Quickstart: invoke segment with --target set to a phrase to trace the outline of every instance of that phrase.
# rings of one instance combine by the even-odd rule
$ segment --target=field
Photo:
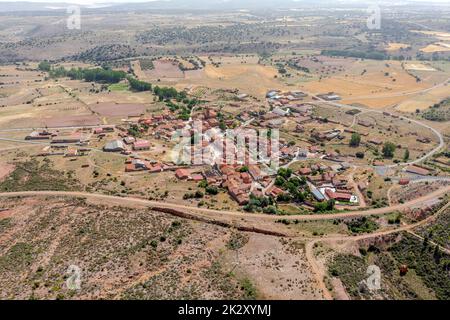
[[[395,51],[409,47],[408,46],[408,44],[400,43],[389,43],[386,49],[388,51]]]
[[[51,199],[42,204],[41,199],[21,199],[3,202],[6,210],[0,216],[0,225],[2,232],[0,250],[1,287],[0,294],[1,298],[68,299],[175,299],[214,299],[297,298],[312,299],[320,296],[311,286],[312,279],[304,260],[302,247],[294,243],[284,242],[269,236],[246,234],[203,223],[189,221],[137,207],[131,211],[127,208],[87,202],[82,199]],[[81,290],[72,290],[66,286],[71,264],[81,268]],[[25,218],[28,222],[23,224]]]

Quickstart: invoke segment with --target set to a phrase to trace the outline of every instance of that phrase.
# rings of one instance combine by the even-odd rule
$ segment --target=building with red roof
[[[325,192],[328,198],[333,199],[339,201],[347,201],[347,202],[351,200],[352,196],[351,194],[339,192],[334,192],[330,189],[326,189]]]
[[[137,151],[142,150],[149,150],[150,148],[150,142],[146,140],[138,140],[133,143],[133,150]]]
[[[421,175],[425,176],[430,174],[430,171],[424,168],[418,166],[412,165],[410,167],[409,165],[406,169],[407,172],[419,175]]]
[[[204,180],[204,178],[202,174],[192,174],[189,179],[196,182],[200,182],[200,181]]]
[[[181,180],[188,179],[190,175],[190,171],[186,169],[180,168],[175,171],[175,174],[178,179],[183,179]]]

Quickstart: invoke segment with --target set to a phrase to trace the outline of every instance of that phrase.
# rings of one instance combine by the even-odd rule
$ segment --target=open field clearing
[[[450,43],[437,43],[429,45],[426,47],[421,49],[422,52],[430,53],[439,52],[443,52],[450,51]]]
[[[413,32],[421,33],[427,35],[429,35],[441,40],[450,40],[450,33],[446,32],[434,31],[428,31],[414,30],[410,30]]]
[[[130,61],[130,67],[133,71],[137,78],[141,80],[146,80],[147,78],[146,74],[145,73],[142,69],[139,60],[134,60]]]
[[[180,69],[177,62],[175,62],[168,60],[157,60],[153,62],[154,66],[154,69],[145,71],[147,78],[152,79],[159,79],[164,78],[175,79],[179,79],[184,78],[184,74]]]
[[[99,119],[89,111],[82,105],[75,103],[69,104],[60,103],[56,104],[52,104],[39,106],[22,105],[0,109],[0,124],[2,129],[13,128],[49,127],[72,126],[94,125],[99,123]]]
[[[273,77],[278,73],[274,68],[253,64],[245,64],[241,65],[240,63],[233,64],[229,63],[217,68],[208,64],[205,69],[204,74],[200,77],[193,80],[194,83],[198,85],[207,85],[213,88],[225,88],[229,87],[236,88],[243,92],[260,97],[264,96],[268,88],[277,88],[284,87]]]
[[[434,68],[427,66],[423,64],[417,63],[407,63],[405,64],[405,68],[406,70],[421,71],[436,71]]]
[[[443,87],[437,88],[415,96],[409,99],[398,104],[395,108],[396,109],[403,112],[414,112],[418,109],[419,110],[424,110],[450,96],[449,89],[450,91],[450,86],[448,85]]]
[[[104,91],[94,94],[84,91],[77,93],[77,97],[86,105],[90,105],[98,103],[125,104],[137,104],[148,103],[153,101],[153,97],[150,93],[146,92],[142,92],[130,94],[130,91]],[[84,85],[83,81],[81,84]]]
[[[388,43],[387,47],[386,48],[387,51],[395,51],[409,47],[409,45],[404,43]]]
[[[109,117],[114,116],[139,116],[144,113],[146,109],[146,105],[142,104],[124,104],[126,103],[121,104],[106,102],[101,103],[89,105],[89,108],[100,115]]]
[[[285,240],[258,234],[250,235],[247,244],[238,250],[235,255],[232,251],[228,255],[228,262],[230,267],[234,265],[237,274],[247,274],[253,281],[262,296],[267,299],[299,299],[306,300],[321,299],[322,295],[319,289],[314,286],[314,279],[304,253],[304,244],[295,241]]]
[[[159,79],[163,85],[173,85],[180,89],[195,86],[206,86],[210,88],[220,89],[227,88],[235,88],[241,91],[258,97],[263,98],[268,88],[284,88],[285,86],[279,81],[275,77],[278,73],[276,69],[268,66],[258,65],[256,56],[213,56],[211,61],[206,57],[199,57],[206,62],[206,67],[203,69],[184,71],[184,72],[179,69],[178,65],[168,60],[161,61],[159,60],[154,61],[154,69],[143,71],[145,75],[138,72],[141,79],[154,81]],[[211,63],[220,63],[217,67]]]
[[[381,62],[371,62],[365,66],[363,62],[358,62],[352,70],[348,70],[345,75],[335,76],[318,81],[309,82],[300,86],[306,90],[316,94],[321,93],[334,92],[340,95],[345,103],[349,104],[354,103],[359,103],[376,109],[388,107],[405,100],[405,94],[425,89],[433,85],[421,82],[417,82],[416,79],[404,71],[398,62],[383,63]]]

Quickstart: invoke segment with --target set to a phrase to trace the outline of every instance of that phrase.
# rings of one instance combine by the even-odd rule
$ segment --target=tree
[[[403,160],[406,161],[408,161],[410,157],[409,149],[405,149]]]
[[[131,77],[127,77],[127,79],[129,83],[132,90],[137,91],[150,91],[152,87],[151,88],[151,84],[146,82],[135,79]]]
[[[360,134],[355,132],[355,133],[352,134],[349,144],[352,147],[357,147],[359,146],[361,141],[361,137]]]
[[[215,195],[219,194],[218,193],[218,188],[215,186],[207,186],[205,190],[208,194]]]
[[[280,176],[286,179],[290,178],[290,177],[292,174],[292,169],[288,168],[280,168],[278,171],[278,176]]]
[[[50,71],[51,67],[51,64],[47,61],[43,61],[41,62],[40,62],[38,66],[39,70],[44,71],[48,71],[46,72]]]
[[[275,185],[278,186],[282,186],[286,183],[286,179],[282,178],[284,177],[278,176],[277,176],[275,180]]]
[[[288,202],[292,200],[292,197],[287,193],[282,193],[277,196],[277,201],[280,202]]]
[[[392,158],[396,149],[396,145],[394,143],[390,142],[386,142],[383,147],[382,152],[385,158]]]
[[[324,202],[319,202],[314,205],[314,211],[317,212],[322,212],[329,211],[333,210],[335,205],[335,201],[332,199],[329,200]]]

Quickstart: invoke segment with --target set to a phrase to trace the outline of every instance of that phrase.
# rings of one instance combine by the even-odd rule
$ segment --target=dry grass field
[[[440,42],[438,43],[432,44],[425,47],[420,50],[423,52],[428,53],[441,52],[445,52],[450,51],[450,42],[448,43]]]
[[[388,43],[387,47],[386,48],[387,51],[397,51],[401,49],[407,48],[410,45],[403,43]]]
[[[321,293],[312,285],[315,281],[307,264],[303,244],[269,236],[240,232],[208,224],[181,219],[139,207],[133,209],[112,205],[107,205],[81,199],[57,199],[24,198],[4,201],[3,205],[6,209],[0,216],[1,239],[0,252],[0,278],[2,298],[101,299],[165,299],[170,298],[199,299],[253,299],[257,298],[280,299],[321,299]],[[80,266],[81,274],[81,289],[76,291],[67,288],[68,269],[70,265]]]

